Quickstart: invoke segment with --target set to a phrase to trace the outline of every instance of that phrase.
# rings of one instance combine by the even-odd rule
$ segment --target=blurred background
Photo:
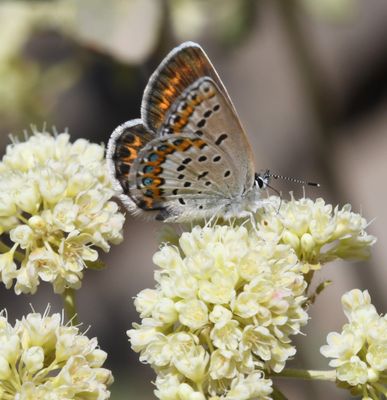
[[[7,1],[2,0],[0,4],[0,146],[2,155],[9,141],[8,134],[28,131],[30,125],[54,127],[60,132],[68,128],[73,140],[80,137],[105,144],[114,128],[125,121],[139,116],[142,93],[150,75],[169,50],[185,40],[195,40],[204,47],[227,87],[247,131],[256,156],[257,169],[270,168],[273,172],[320,182],[321,189],[307,188],[306,195],[313,198],[322,197],[335,205],[349,203],[373,223],[368,230],[379,238],[370,260],[363,263],[333,263],[323,269],[316,280],[332,279],[334,283],[322,293],[310,311],[311,321],[304,331],[306,335],[297,339],[298,352],[291,366],[326,370],[327,362],[318,352],[328,332],[341,329],[344,319],[340,304],[341,294],[353,288],[368,289],[380,313],[386,311],[387,194],[387,2],[380,0],[120,0]],[[88,336],[97,336],[101,347],[109,353],[107,366],[113,370],[116,381],[112,388],[112,399],[154,399],[152,381],[154,376],[149,367],[139,363],[137,354],[131,352],[125,332],[138,318],[131,300],[141,289],[154,286],[152,256],[158,247],[158,237],[162,224],[145,222],[128,215],[123,243],[102,256],[108,267],[102,271],[88,271],[78,295],[80,319],[89,330]],[[0,287],[0,308],[7,307],[11,321],[29,312],[31,304],[36,311],[43,311],[49,301],[54,311],[61,310],[61,299],[54,295],[50,286],[41,285],[35,296],[18,296]],[[278,384],[290,399],[348,399],[347,394],[330,383],[281,380]],[[287,198],[289,190],[293,190],[296,197],[302,196],[302,188],[277,181],[274,186]]]

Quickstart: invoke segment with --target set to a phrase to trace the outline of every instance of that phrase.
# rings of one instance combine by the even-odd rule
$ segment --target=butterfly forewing
[[[228,170],[221,169],[223,164],[216,161],[212,163],[212,169],[217,172],[216,180],[222,179],[227,170],[234,175],[235,184],[226,195],[232,197],[239,195],[252,186],[254,179],[254,167],[252,151],[238,119],[216,84],[211,78],[203,77],[192,84],[178,97],[168,113],[161,129],[161,135],[167,137],[184,134],[193,134],[213,144],[212,149],[215,153],[212,159],[219,160],[218,153],[223,152],[220,158],[228,163]]]
[[[141,108],[141,115],[145,125],[151,131],[158,132],[165,119],[165,116],[183,91],[189,87],[192,83],[203,77],[209,77],[215,82],[232,109],[236,112],[231,100],[214,67],[201,47],[197,44],[193,42],[185,42],[171,51],[152,75],[144,92]]]

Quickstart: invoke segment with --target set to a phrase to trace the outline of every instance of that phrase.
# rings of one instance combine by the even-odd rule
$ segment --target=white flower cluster
[[[111,186],[104,158],[104,147],[81,138],[70,144],[68,133],[63,133],[53,136],[47,133],[35,133],[24,142],[9,145],[0,165],[0,253],[0,279],[9,289],[15,279],[15,293],[35,293],[40,280],[52,283],[55,291],[60,294],[67,287],[80,288],[84,267],[97,260],[98,255],[96,247],[108,251],[111,243],[116,244],[122,240],[122,229],[124,217],[118,210],[117,204],[110,200],[114,193]]]
[[[63,326],[59,313],[50,316],[33,313],[29,314],[21,320],[17,320],[14,326],[10,325],[3,312],[0,316],[0,399],[29,400],[44,399],[57,400],[70,399],[85,400],[94,399],[102,400],[110,398],[110,393],[106,388],[114,381],[110,371],[102,367],[106,357],[106,353],[98,348],[97,338],[90,339],[79,333],[78,327],[70,326]]]
[[[304,264],[303,269],[305,273],[310,269],[319,269],[320,265],[338,258],[345,259],[364,259],[369,256],[370,246],[376,242],[376,238],[365,231],[368,223],[361,215],[351,211],[351,207],[348,203],[340,209],[324,202],[321,198],[314,201],[305,197],[299,200],[282,201],[277,197],[271,196],[272,207],[259,211],[258,218],[259,225],[258,230],[261,237],[265,240],[272,240],[290,245],[295,250],[300,261]]]
[[[320,350],[325,357],[333,359],[328,364],[335,368],[337,379],[342,382],[346,382],[351,388],[354,395],[362,395],[364,399],[379,399],[381,395],[387,396],[387,315],[380,316],[372,304],[368,291],[362,291],[355,289],[343,295],[342,300],[343,309],[349,323],[345,324],[341,333],[332,332],[327,335],[327,345],[322,346]]]
[[[156,289],[145,289],[136,296],[135,304],[143,323],[134,325],[134,329],[128,331],[132,347],[137,352],[141,353],[140,360],[150,364],[158,374],[156,381],[156,394],[161,400],[248,399],[270,399],[272,381],[264,378],[264,371],[282,371],[286,361],[296,353],[289,336],[298,334],[308,318],[304,308],[306,284],[296,254],[288,245],[262,240],[254,232],[242,227],[217,226],[204,228],[196,227],[189,233],[183,233],[179,241],[179,247],[166,245],[154,256],[154,263],[160,268],[154,273],[158,285]]]

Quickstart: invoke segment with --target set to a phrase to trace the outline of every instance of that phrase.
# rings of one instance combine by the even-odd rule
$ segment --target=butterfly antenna
[[[296,183],[309,186],[320,187],[320,185],[319,183],[311,182],[306,181],[295,178],[289,177],[284,176],[275,174],[269,174],[269,176],[275,179],[280,179]]]

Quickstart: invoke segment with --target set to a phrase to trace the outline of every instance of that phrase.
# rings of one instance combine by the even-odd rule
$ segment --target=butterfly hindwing
[[[182,135],[174,138],[157,138],[148,143],[140,152],[131,170],[129,178],[130,184],[129,188],[132,198],[138,206],[144,210],[159,210],[163,209],[172,210],[181,217],[180,220],[191,219],[186,215],[191,210],[210,210],[219,206],[219,202],[230,197],[231,188],[235,186],[235,178],[227,167],[229,165],[226,155],[222,150],[215,152],[212,144],[194,135]],[[213,165],[218,165],[218,169],[226,171],[220,180]]]
[[[140,151],[148,142],[154,138],[154,135],[146,130],[140,119],[136,119],[127,122],[117,127],[111,136],[108,145],[107,155],[108,165],[115,184],[115,189],[125,195],[124,199],[127,205],[131,205],[131,201],[129,196],[129,173],[134,162],[137,158]]]

